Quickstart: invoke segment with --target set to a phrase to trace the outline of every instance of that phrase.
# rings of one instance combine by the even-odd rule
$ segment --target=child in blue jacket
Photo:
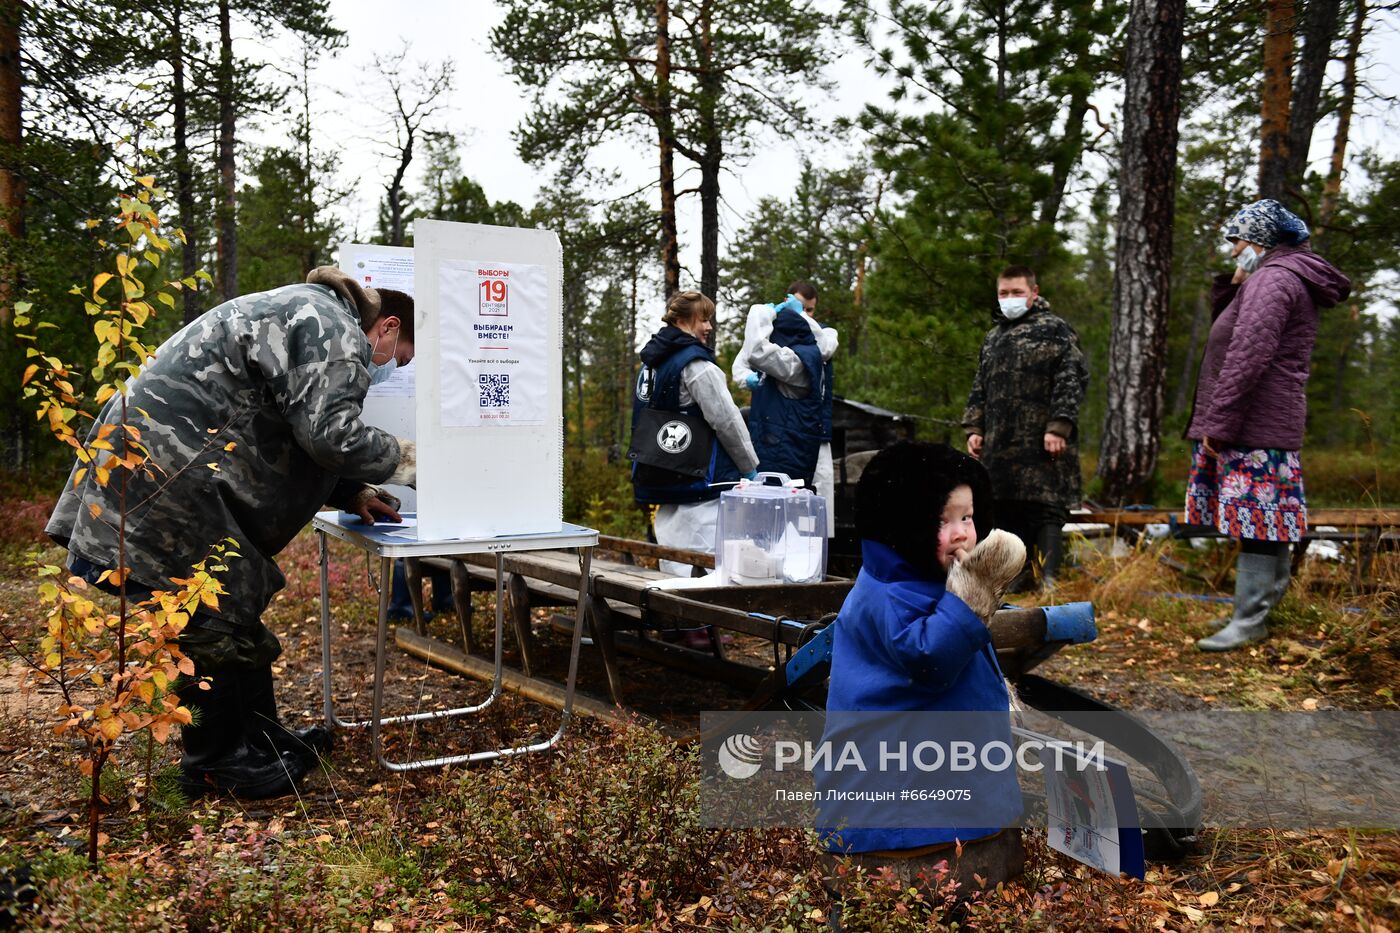
[[[903,443],[882,451],[866,466],[856,490],[856,523],[862,546],[863,566],[835,624],[825,742],[857,742],[867,763],[879,762],[878,740],[903,738],[917,744],[921,724],[914,711],[960,713],[956,723],[974,742],[1011,741],[1008,691],[986,625],[1024,561],[1024,547],[1014,535],[990,528],[991,489],[986,470],[972,457],[942,444]],[[851,825],[849,808],[823,810],[825,840],[830,852],[853,855],[869,866],[888,864],[909,881],[946,858],[951,863],[960,844],[965,871],[953,868],[954,876],[970,879],[973,870],[993,883],[1020,871],[1020,831],[1005,829],[1019,822],[1022,806],[1014,767],[999,771],[878,774],[817,772],[818,788],[947,788],[967,792],[968,805],[902,809],[893,825],[882,810],[874,826]],[[920,811],[932,820],[956,818],[958,825],[926,826],[916,821]]]

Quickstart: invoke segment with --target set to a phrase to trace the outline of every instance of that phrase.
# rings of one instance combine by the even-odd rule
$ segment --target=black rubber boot
[[[1038,530],[1034,552],[1034,560],[1039,576],[1040,588],[1045,589],[1052,589],[1057,578],[1063,559],[1064,548],[1063,537],[1063,522],[1042,524]]]
[[[184,752],[180,765],[179,786],[188,797],[195,798],[210,793],[227,793],[243,799],[260,799],[282,796],[292,793],[298,780],[306,774],[309,766],[300,755],[274,753],[250,742],[244,728],[244,692],[237,676],[225,674],[211,679],[208,690],[201,689],[197,683],[189,682],[179,690],[180,701],[194,712],[195,724],[181,729]]]
[[[301,730],[290,729],[281,723],[277,709],[273,677],[269,666],[248,672],[244,677],[245,728],[252,743],[267,750],[282,753],[291,753],[306,759],[308,770],[317,766],[319,756],[329,754],[334,744],[334,735],[326,726],[317,725]]]

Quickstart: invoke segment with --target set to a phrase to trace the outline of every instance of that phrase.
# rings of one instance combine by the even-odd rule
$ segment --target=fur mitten
[[[965,559],[955,562],[948,574],[946,590],[958,597],[985,623],[998,608],[1007,589],[1020,572],[1025,562],[1026,552],[1024,544],[1014,535],[1000,529],[995,529],[969,553]]]
[[[400,458],[397,466],[394,471],[385,482],[390,484],[414,487],[416,483],[416,447],[415,442],[401,438],[397,438],[400,450]]]

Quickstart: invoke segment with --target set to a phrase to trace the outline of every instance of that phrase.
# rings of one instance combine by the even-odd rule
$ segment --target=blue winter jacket
[[[857,742],[867,763],[880,760],[879,740],[920,739],[907,733],[916,716],[871,717],[868,713],[884,711],[967,712],[967,717],[940,718],[940,722],[967,723],[959,735],[980,744],[999,740],[1012,745],[1007,689],[985,624],[957,597],[946,592],[944,583],[922,577],[888,545],[862,540],[863,565],[836,621],[824,743]],[[984,836],[1018,823],[1023,807],[1014,766],[1002,771],[978,770],[954,775],[944,771],[926,774],[916,770],[897,775],[849,775],[817,770],[817,788],[894,787],[966,788],[970,793],[970,805],[956,810],[968,818],[959,825],[937,827],[832,825],[821,826],[830,850],[856,852],[905,849]]]
[[[829,361],[824,362],[809,324],[800,313],[788,310],[776,314],[771,340],[775,345],[791,349],[801,361],[808,377],[809,390],[805,398],[795,399],[784,396],[771,376],[764,378],[754,390],[750,412],[750,433],[758,458],[760,471],[785,473],[793,478],[802,478],[808,486],[812,486],[821,444],[831,439],[832,405],[832,367]]]

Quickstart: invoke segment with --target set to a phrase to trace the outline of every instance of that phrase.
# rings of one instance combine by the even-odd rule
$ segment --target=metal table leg
[[[490,695],[480,704],[453,709],[392,716],[383,716],[384,683],[387,649],[388,614],[393,568],[392,558],[381,558],[379,608],[376,632],[375,659],[371,714],[367,720],[343,721],[334,712],[332,689],[331,615],[329,603],[328,545],[323,531],[320,535],[323,683],[324,706],[327,723],[333,727],[350,728],[370,728],[373,754],[381,766],[393,773],[489,760],[551,749],[561,741],[572,717],[583,625],[591,579],[590,575],[592,546],[579,548],[580,574],[578,603],[572,636],[564,705],[558,730],[549,739],[525,745],[486,751],[399,762],[388,761],[382,751],[382,728],[389,725],[463,716],[485,710],[501,696],[503,685],[503,639],[505,620],[504,554],[499,551],[495,556],[496,584],[496,621],[493,682]]]

